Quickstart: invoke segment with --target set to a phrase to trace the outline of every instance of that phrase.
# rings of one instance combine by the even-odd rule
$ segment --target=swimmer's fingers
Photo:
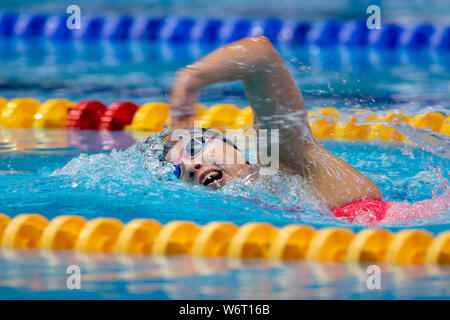
[[[191,125],[194,120],[193,114],[188,111],[184,111],[178,110],[176,111],[172,111],[171,114],[171,126],[175,128],[185,127]]]
[[[184,103],[179,105],[171,103],[171,114],[172,126],[177,127],[182,127],[189,125],[194,119],[194,106],[196,101],[195,97],[194,99],[185,100],[185,102]]]
[[[192,83],[189,76],[182,72],[178,73],[171,92],[170,101],[172,121],[172,124],[176,126],[180,122],[190,122],[194,115],[194,106],[197,101],[198,93],[197,89],[193,88],[191,85]]]

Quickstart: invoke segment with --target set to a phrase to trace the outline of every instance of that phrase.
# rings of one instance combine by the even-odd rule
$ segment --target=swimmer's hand
[[[189,66],[178,71],[171,91],[170,101],[172,124],[174,127],[183,126],[189,123],[193,120],[194,112],[194,106],[198,98],[198,93],[200,89],[195,70]]]
[[[271,93],[264,84],[271,82],[276,84],[278,82],[267,78],[267,73],[270,73],[273,69],[277,70],[276,77],[281,77],[285,74],[281,70],[287,70],[282,59],[266,37],[260,36],[241,39],[218,49],[191,65],[178,71],[172,87],[170,100],[172,119],[172,124],[176,126],[180,121],[185,122],[191,120],[194,115],[194,107],[197,100],[199,91],[204,87],[211,84],[226,81],[243,80],[247,92],[248,86],[256,88],[250,89],[253,94],[249,98],[253,107],[257,108],[261,101],[271,97]],[[298,89],[289,75],[288,78],[283,78],[282,84],[284,89],[284,99],[298,101]],[[296,90],[290,91],[286,87],[286,80]],[[292,96],[292,92],[297,96]]]

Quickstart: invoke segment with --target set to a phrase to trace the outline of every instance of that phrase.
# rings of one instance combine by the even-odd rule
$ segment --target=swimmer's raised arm
[[[172,90],[170,101],[173,123],[191,119],[199,91],[204,87],[214,83],[226,81],[242,80],[248,100],[258,116],[259,122],[262,128],[271,129],[279,129],[280,139],[280,163],[294,173],[299,174],[303,177],[319,199],[332,208],[365,198],[381,199],[382,195],[376,185],[348,164],[325,150],[312,135],[307,116],[307,111],[300,91],[288,70],[283,60],[267,38],[262,36],[243,39],[217,49],[200,60],[178,72]]]
[[[214,83],[226,81],[242,80],[244,85],[248,100],[256,112],[264,128],[279,128],[282,142],[289,140],[294,140],[297,146],[313,144],[314,139],[311,133],[307,119],[307,113],[301,93],[289,72],[283,60],[267,38],[263,36],[257,36],[240,40],[218,49],[191,65],[179,71],[173,86],[170,102],[174,123],[189,119],[193,114],[193,106],[197,100],[198,92],[204,87]],[[300,160],[298,156],[293,155],[292,159],[285,159],[287,164]],[[280,147],[280,154],[287,156],[287,150],[283,150],[283,145],[289,147],[283,143]],[[292,148],[288,154],[292,153]]]
[[[170,103],[173,113],[174,120],[185,120],[192,115],[193,106],[196,101],[199,90],[208,85],[219,82],[227,81],[242,80],[250,103],[260,117],[271,116],[278,114],[282,116],[291,113],[300,113],[301,117],[306,119],[306,110],[301,93],[291,76],[283,60],[267,38],[263,36],[256,36],[240,40],[218,49],[193,64],[186,67],[178,72],[172,90]]]

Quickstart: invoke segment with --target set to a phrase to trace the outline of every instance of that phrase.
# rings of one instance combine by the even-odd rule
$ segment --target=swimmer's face
[[[174,164],[180,164],[180,179],[193,184],[201,184],[216,189],[226,184],[228,180],[234,177],[239,177],[248,171],[249,167],[245,157],[241,152],[219,138],[200,133],[198,134],[191,134],[180,136],[172,135],[171,140],[178,140],[169,151],[166,156],[166,160]]]

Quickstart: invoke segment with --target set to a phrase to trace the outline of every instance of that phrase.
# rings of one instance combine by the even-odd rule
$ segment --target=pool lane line
[[[419,265],[426,264],[450,264],[450,231],[445,231],[434,237],[428,231],[413,229],[402,230],[395,233],[384,229],[366,228],[356,234],[349,229],[330,227],[315,229],[306,225],[292,224],[277,228],[268,223],[252,222],[239,226],[229,222],[211,222],[203,226],[190,221],[171,221],[164,225],[155,220],[147,219],[136,219],[124,224],[116,218],[96,218],[88,221],[84,217],[69,215],[58,216],[49,221],[44,216],[36,214],[20,214],[12,218],[0,213],[0,247],[12,249],[71,250],[86,252],[96,252],[138,255],[158,255],[162,256],[185,255],[192,255],[208,257],[227,257],[237,259],[268,259],[288,261],[301,260],[324,262],[343,262],[364,263],[411,264]]]
[[[166,42],[173,43],[192,43],[225,44],[249,36],[266,35],[272,42],[293,46],[315,45],[321,47],[340,45],[351,47],[370,47],[382,49],[391,48],[401,48],[407,50],[418,50],[429,48],[445,51],[450,50],[450,25],[436,25],[426,22],[415,22],[403,24],[386,21],[381,29],[369,30],[364,20],[356,20],[344,21],[333,19],[328,19],[311,22],[292,20],[282,20],[275,18],[260,19],[256,20],[243,18],[233,19],[199,18],[171,16],[163,17],[138,17],[127,15],[95,16],[91,15],[81,15],[82,29],[67,29],[67,20],[70,14],[52,15],[41,13],[20,13],[12,11],[2,11],[0,15],[0,37],[7,38],[36,39],[48,39],[52,41],[69,41],[73,40],[89,42],[105,39],[120,42],[129,40]]]
[[[64,99],[50,99],[41,104],[38,100],[31,98],[19,98],[8,100],[0,97],[0,127],[15,128],[66,128],[86,130],[107,130],[114,131],[127,130],[157,132],[162,130],[164,124],[170,125],[170,109],[168,104],[164,102],[150,102],[140,106],[132,102],[124,101],[115,102],[107,106],[98,100],[85,100],[77,103]],[[405,136],[395,128],[400,124],[407,124],[412,127],[426,129],[446,135],[450,135],[450,116],[439,112],[431,112],[422,114],[410,115],[395,110],[379,111],[373,111],[366,109],[345,110],[343,114],[338,108],[324,107],[308,111],[309,120],[312,131],[316,138],[327,139],[361,140],[395,142],[406,141]],[[208,108],[202,104],[196,104],[194,120],[198,126],[221,129],[227,128],[236,130],[250,128],[253,124],[253,111],[250,106],[242,109],[232,104],[216,104]]]

